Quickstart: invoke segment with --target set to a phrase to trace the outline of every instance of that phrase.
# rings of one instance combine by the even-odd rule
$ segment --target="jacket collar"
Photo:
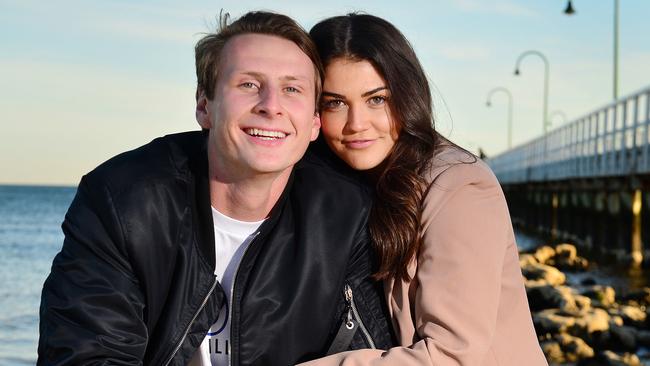
[[[208,131],[201,131],[199,141],[194,140],[194,148],[190,147],[188,165],[192,179],[189,180],[191,193],[188,197],[193,197],[192,208],[193,220],[199,248],[204,257],[213,268],[216,265],[215,260],[215,247],[214,226],[212,217],[209,178],[209,171],[207,141]],[[278,200],[270,211],[269,216],[261,226],[259,230],[260,236],[264,236],[274,227],[278,220],[289,197],[294,180],[295,170],[293,168],[291,174],[283,191]]]

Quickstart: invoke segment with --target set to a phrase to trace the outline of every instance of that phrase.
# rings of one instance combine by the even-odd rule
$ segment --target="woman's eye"
[[[386,99],[386,97],[382,96],[373,96],[367,101],[372,105],[381,105],[385,103]]]
[[[322,102],[322,108],[329,110],[333,110],[338,109],[344,106],[344,102],[342,100],[338,99],[332,99],[330,100],[326,100]]]

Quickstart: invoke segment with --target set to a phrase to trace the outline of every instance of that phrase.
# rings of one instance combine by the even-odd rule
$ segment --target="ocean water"
[[[0,185],[0,366],[34,365],[37,357],[38,327],[38,317],[42,285],[50,270],[52,260],[62,246],[63,236],[60,226],[76,191],[75,187],[53,187],[7,186]],[[596,282],[617,287],[635,287],[639,286],[638,276],[613,268],[598,268],[588,273]],[[537,247],[541,240],[516,230],[516,239],[521,249]],[[642,286],[648,286],[648,276],[646,272],[641,277]],[[569,278],[577,283],[583,278]]]
[[[52,259],[62,246],[63,236],[60,227],[66,211],[76,192],[76,188],[67,187],[0,186],[0,365],[34,365],[37,357],[38,323],[38,312],[42,285],[50,269]]]

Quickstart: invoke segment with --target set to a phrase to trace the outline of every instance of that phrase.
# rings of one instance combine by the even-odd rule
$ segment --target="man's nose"
[[[281,104],[281,100],[280,92],[272,88],[264,88],[260,93],[260,98],[258,103],[254,109],[255,113],[266,116],[270,118],[279,115],[283,114],[283,109]]]

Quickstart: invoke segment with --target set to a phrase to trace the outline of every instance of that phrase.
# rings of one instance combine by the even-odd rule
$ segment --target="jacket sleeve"
[[[147,342],[147,332],[143,319],[144,300],[126,255],[124,231],[109,188],[106,184],[94,182],[87,176],[82,180],[62,226],[65,236],[62,249],[54,259],[49,277],[45,281],[42,293],[40,312],[40,336],[38,350],[38,365],[142,365]]]
[[[410,296],[410,308],[416,331],[414,343],[392,348],[388,350],[359,350],[340,353],[310,362],[304,365],[395,365],[474,366],[483,364],[488,354],[496,326],[503,258],[512,231],[504,197],[496,179],[488,169],[477,164],[459,164],[449,168],[431,185],[424,202],[422,222],[423,226],[423,244],[417,259],[417,271],[411,285],[415,287],[415,294]]]

